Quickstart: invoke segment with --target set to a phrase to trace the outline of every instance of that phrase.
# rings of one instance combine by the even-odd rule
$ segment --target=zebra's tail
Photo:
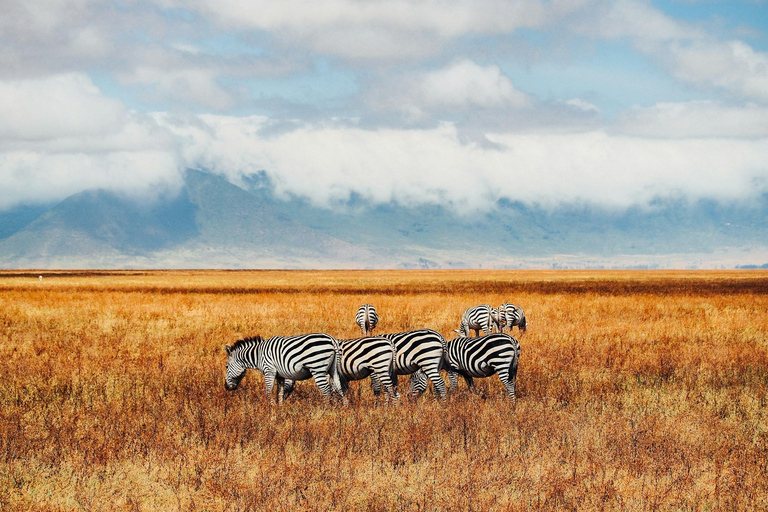
[[[441,369],[447,372],[449,380],[449,390],[452,392],[458,389],[458,375],[456,369],[451,365],[449,355],[447,340],[438,332],[443,348],[443,357],[441,363]]]
[[[342,399],[345,405],[347,405],[347,400],[346,395],[349,388],[349,383],[341,371],[342,361],[341,363],[342,353],[341,348],[337,341],[335,349],[335,357],[329,372],[331,384],[333,388],[339,395]]]

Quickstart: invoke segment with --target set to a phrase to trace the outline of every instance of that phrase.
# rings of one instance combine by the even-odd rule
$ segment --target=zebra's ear
[[[224,348],[227,355],[229,356],[231,352],[231,347],[227,345],[225,345]]]

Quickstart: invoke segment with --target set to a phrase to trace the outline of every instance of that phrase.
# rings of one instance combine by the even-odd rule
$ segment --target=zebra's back
[[[377,313],[375,307],[369,304],[365,304],[360,306],[355,318],[357,324],[361,329],[363,335],[366,336],[370,335],[377,325],[379,318]]]
[[[391,340],[394,344],[396,351],[395,371],[400,375],[407,375],[416,371],[423,365],[433,361],[440,361],[441,368],[446,346],[445,339],[438,333],[430,329],[417,330],[386,334],[382,335]]]
[[[341,371],[348,380],[359,380],[365,378],[378,371],[389,373],[394,370],[395,354],[395,346],[391,340],[382,336],[375,336],[344,340],[339,340],[342,350]]]
[[[398,375],[411,375],[411,391],[417,395],[426,390],[426,380],[420,381],[424,374],[433,384],[435,393],[444,401],[446,396],[446,386],[440,375],[440,371],[446,363],[447,349],[447,344],[442,335],[430,329],[417,330],[383,335],[394,342],[396,351],[395,370]]]
[[[501,333],[497,333],[479,337],[459,337],[448,342],[448,359],[450,367],[450,371],[458,373],[464,377],[469,387],[473,387],[472,378],[481,378],[488,377],[496,373],[506,388],[510,397],[515,397],[515,383],[521,350],[519,342],[511,336]]]
[[[281,336],[275,336],[265,340],[261,348],[263,365],[272,367],[280,377],[293,380],[304,380],[312,377],[312,370],[324,370],[328,373],[337,362],[337,354],[340,350],[340,346],[337,340],[328,334],[318,333],[313,333],[287,337]]]
[[[231,347],[225,347],[228,357],[227,361],[225,387],[231,391],[235,390],[248,369],[256,369],[263,373],[266,393],[274,403],[272,391],[276,382],[278,387],[278,403],[282,403],[293,391],[295,381],[313,378],[321,392],[327,399],[333,394],[340,395],[346,405],[345,395],[347,384],[340,370],[341,348],[337,340],[329,335],[321,333],[313,333],[287,337],[275,336],[265,340],[259,336],[240,340]]]
[[[498,308],[500,317],[504,324],[508,327],[511,333],[513,327],[517,326],[519,330],[525,332],[527,328],[527,324],[524,312],[522,308],[510,303],[504,303]],[[503,325],[499,327],[503,329]]]
[[[470,330],[474,330],[478,334],[481,329],[485,334],[490,334],[493,332],[494,318],[494,309],[489,305],[479,305],[467,308],[462,316],[459,332],[462,336],[470,336]]]

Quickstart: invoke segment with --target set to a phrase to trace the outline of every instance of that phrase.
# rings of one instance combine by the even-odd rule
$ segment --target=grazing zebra
[[[341,349],[337,340],[329,335],[316,333],[288,337],[276,336],[265,340],[260,335],[236,341],[232,347],[225,346],[227,355],[225,388],[231,391],[236,389],[248,369],[256,369],[264,373],[265,391],[271,403],[275,403],[272,391],[275,381],[278,386],[278,403],[282,403],[292,392],[296,381],[313,378],[324,397],[328,398],[333,394],[341,395],[346,404],[345,391],[347,385],[340,369]]]
[[[510,303],[505,303],[498,307],[498,322],[499,332],[503,332],[504,325],[508,326],[511,333],[514,326],[517,326],[520,331],[525,332],[526,330],[526,319],[523,309]]]
[[[475,336],[479,336],[479,331],[483,330],[486,335],[494,332],[494,316],[498,314],[495,309],[488,305],[481,305],[467,308],[462,316],[460,330],[453,330],[462,336],[470,336],[470,330],[475,330]]]
[[[419,330],[388,334],[383,335],[394,343],[396,351],[395,366],[396,375],[411,375],[411,390],[416,396],[427,389],[427,378],[432,381],[435,394],[442,400],[446,400],[446,388],[445,383],[440,375],[440,370],[444,367],[447,344],[442,335],[430,329]],[[425,375],[422,386],[417,387],[418,379],[418,373]]]
[[[363,336],[370,336],[372,333],[378,322],[378,315],[374,306],[367,304],[363,304],[358,310],[355,319],[358,326],[360,326]]]
[[[378,396],[383,388],[388,398],[400,399],[396,389],[397,377],[395,370],[395,357],[396,353],[393,340],[380,336],[343,340],[339,340],[342,352],[340,369],[346,381],[360,380],[370,376],[373,384],[374,394]]]
[[[518,341],[507,334],[497,333],[479,337],[459,337],[448,342],[448,352],[449,376],[451,388],[457,388],[457,374],[462,376],[470,390],[474,389],[473,378],[481,378],[490,376],[497,373],[510,398],[515,398],[516,378],[521,348]]]

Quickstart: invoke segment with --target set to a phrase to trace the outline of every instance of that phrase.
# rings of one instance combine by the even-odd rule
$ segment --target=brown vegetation
[[[82,273],[0,272],[0,510],[476,510],[767,510],[768,502],[768,273],[757,271],[711,272],[424,271],[350,272],[98,272]],[[359,334],[353,318],[359,304],[374,303],[381,317],[377,333],[431,327],[449,337],[468,305],[509,301],[524,307],[529,331],[520,337],[522,349],[516,402],[507,401],[497,377],[476,381],[484,396],[469,395],[464,386],[443,405],[430,396],[393,406],[377,406],[367,383],[352,383],[351,406],[325,405],[313,383],[302,382],[283,408],[269,407],[260,374],[250,372],[237,392],[224,391],[224,345],[246,336],[324,331],[342,338]]]

